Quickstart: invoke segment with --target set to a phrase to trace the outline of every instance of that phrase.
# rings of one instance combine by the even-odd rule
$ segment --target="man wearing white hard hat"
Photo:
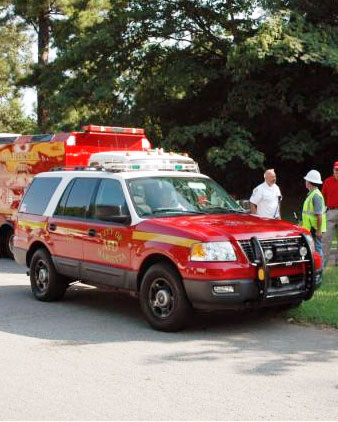
[[[326,209],[324,197],[319,189],[322,183],[321,176],[317,170],[310,170],[304,178],[305,180],[306,187],[309,191],[303,205],[302,218],[302,226],[310,231],[314,239],[315,245],[315,249],[323,258],[322,234],[326,232]]]

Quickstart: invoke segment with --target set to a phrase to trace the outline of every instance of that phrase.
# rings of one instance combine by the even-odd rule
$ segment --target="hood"
[[[202,241],[218,241],[228,239],[244,240],[256,236],[260,239],[291,236],[296,236],[307,231],[295,225],[285,221],[263,218],[248,214],[223,214],[211,215],[207,215],[181,216],[153,218],[142,222],[137,225],[137,230],[148,232],[156,232],[164,234],[191,238]]]

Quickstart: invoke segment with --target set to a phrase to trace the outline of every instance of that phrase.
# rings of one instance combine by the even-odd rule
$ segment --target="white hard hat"
[[[322,184],[321,176],[319,171],[315,170],[310,170],[304,178],[307,181],[311,183],[318,184]]]

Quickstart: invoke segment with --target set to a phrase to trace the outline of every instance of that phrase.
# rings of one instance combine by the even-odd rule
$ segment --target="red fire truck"
[[[66,166],[87,166],[91,154],[106,151],[143,151],[152,147],[142,128],[127,128],[89,125],[81,132],[74,131],[67,133],[32,135],[0,134],[0,255],[13,257],[13,220],[25,188],[36,174],[47,171],[55,167]]]

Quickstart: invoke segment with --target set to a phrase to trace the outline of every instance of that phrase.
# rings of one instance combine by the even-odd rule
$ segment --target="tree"
[[[229,96],[229,105],[233,113],[241,113],[253,129],[254,136],[261,141],[261,147],[269,161],[275,165],[281,160],[290,168],[296,169],[295,173],[304,173],[311,165],[325,172],[335,157],[338,131],[338,76],[336,71],[338,63],[338,27],[323,23],[318,23],[312,16],[309,22],[306,14],[301,15],[297,12],[289,11],[274,14],[268,21],[264,23],[253,37],[247,39],[241,46],[234,48],[228,62],[228,67],[232,72],[237,83]]]
[[[146,127],[155,144],[190,152],[201,164],[201,169],[228,185],[232,191],[248,192],[251,188],[252,170],[261,171],[264,166],[286,165],[301,173],[307,165],[317,164],[321,170],[325,168],[324,151],[333,155],[338,130],[337,119],[337,13],[330,0],[325,0],[319,5],[313,0],[304,2],[276,0],[229,0],[60,0],[52,2],[43,1],[35,7],[33,2],[15,0],[16,12],[27,18],[32,10],[31,22],[39,28],[39,13],[48,18],[50,39],[57,51],[55,61],[38,65],[30,81],[44,94],[43,103],[48,113],[48,130],[73,129],[89,122],[100,124],[140,125]],[[262,17],[255,17],[258,5],[262,11]]]
[[[1,40],[0,49],[0,132],[16,132],[23,133],[33,127],[33,123],[31,119],[24,117],[22,109],[22,100],[18,84],[18,80],[27,72],[30,59],[29,50],[26,48],[29,43],[26,35],[15,25],[0,26],[0,36]]]
[[[32,67],[32,71],[29,77],[21,81],[22,85],[35,87],[37,91],[37,123],[40,130],[42,131],[47,129],[49,124],[48,97],[48,93],[44,90],[42,81],[45,76],[49,59],[50,48],[53,37],[54,24],[62,15],[63,8],[67,9],[67,7],[73,0],[41,0],[37,1],[33,0],[1,0],[1,4],[7,7],[5,21],[10,22],[14,25],[25,26],[26,29],[33,29],[37,35],[38,63]]]
[[[76,4],[66,18],[54,24],[54,37],[58,52],[56,60],[48,65],[40,83],[49,94],[48,98],[52,127],[66,129],[92,121],[98,124],[109,124],[113,122],[145,126],[155,142],[177,149],[185,148],[201,161],[203,169],[215,173],[215,164],[224,172],[224,167],[237,160],[252,168],[262,166],[264,155],[255,147],[253,136],[245,125],[237,122],[236,117],[228,114],[225,106],[228,93],[233,85],[231,72],[226,67],[228,55],[234,43],[240,43],[253,33],[254,20],[251,15],[256,3],[240,0],[229,2],[217,1],[147,0],[119,1],[89,1]]]

